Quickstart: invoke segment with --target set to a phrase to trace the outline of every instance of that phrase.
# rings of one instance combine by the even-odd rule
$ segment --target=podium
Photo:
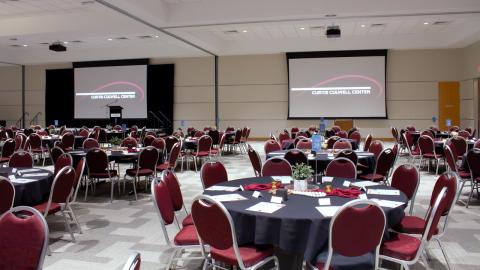
[[[122,113],[123,107],[119,106],[108,106],[109,110],[109,113],[110,119],[115,125],[119,124],[122,118]]]

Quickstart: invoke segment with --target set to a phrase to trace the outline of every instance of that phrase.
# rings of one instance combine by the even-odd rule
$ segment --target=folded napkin
[[[263,184],[256,183],[252,183],[243,187],[245,189],[243,190],[252,191],[257,191],[268,190],[272,189],[272,185],[271,183]],[[278,182],[275,183],[277,189],[282,188],[284,187],[282,183]]]
[[[139,152],[138,149],[128,149],[128,153],[134,153]]]
[[[322,189],[315,189],[311,191],[316,192],[324,192],[328,195],[326,196],[335,196],[349,198],[358,198],[361,193],[361,191],[357,189],[353,188],[349,188],[345,189],[335,188],[336,189],[332,189],[332,191],[328,193]]]

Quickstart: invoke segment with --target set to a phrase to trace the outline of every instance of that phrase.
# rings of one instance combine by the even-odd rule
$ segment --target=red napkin
[[[337,189],[333,189],[330,193],[325,192],[323,189],[316,189],[312,191],[317,192],[324,192],[328,195],[326,196],[335,196],[349,198],[358,198],[361,193],[361,191],[357,189],[353,188],[342,189],[336,188]]]
[[[272,184],[271,183],[263,184],[256,183],[252,183],[243,187],[245,189],[243,190],[252,191],[256,191],[269,190],[272,188]],[[276,184],[275,184],[277,189],[282,188],[283,188],[283,184],[279,183],[281,182],[276,182]]]
[[[128,151],[127,149],[128,153],[134,153],[138,152],[138,149],[128,149]]]

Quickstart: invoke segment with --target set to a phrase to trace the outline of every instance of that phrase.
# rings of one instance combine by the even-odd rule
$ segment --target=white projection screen
[[[146,90],[147,78],[147,65],[131,65],[127,66],[112,66],[74,68],[74,88],[75,92],[74,103],[74,117],[80,119],[104,119],[109,118],[109,105],[123,107],[122,117],[127,119],[130,118],[147,118],[147,94]]]
[[[287,53],[289,76],[289,119],[304,118],[387,118],[385,82],[386,78],[386,64],[387,50],[375,50],[373,51],[350,51],[328,52],[298,53]]]

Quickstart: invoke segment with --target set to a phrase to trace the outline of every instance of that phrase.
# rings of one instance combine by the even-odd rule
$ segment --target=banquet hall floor
[[[89,195],[87,201],[83,201],[83,193],[79,192],[78,203],[74,206],[74,210],[82,226],[83,234],[75,234],[77,242],[71,243],[69,234],[64,232],[63,220],[61,216],[51,217],[47,219],[50,229],[50,236],[52,255],[45,258],[44,269],[51,270],[57,269],[62,270],[67,269],[72,270],[83,269],[94,270],[121,269],[130,254],[134,251],[140,252],[142,257],[142,269],[163,269],[171,253],[166,244],[160,226],[160,220],[153,206],[149,193],[140,193],[138,202],[133,201],[133,196],[123,195],[119,197],[115,186],[114,202],[110,204],[109,191],[109,185],[99,185],[96,196]],[[462,205],[457,204],[453,210],[447,233],[443,239],[451,262],[454,269],[479,269],[480,261],[480,201],[474,197],[471,206],[468,210]],[[227,155],[222,158],[228,172],[229,179],[245,178],[255,176],[247,155]],[[202,190],[199,174],[192,170],[177,172],[186,205],[188,209],[192,200]],[[424,215],[436,177],[434,173],[422,171],[420,184],[415,205],[415,215]],[[436,243],[432,243],[429,248],[432,259],[429,266],[434,269],[445,269],[443,256]],[[201,261],[186,262],[184,269],[201,269]],[[264,160],[263,142],[250,142]],[[411,269],[425,269],[424,264],[418,263]],[[470,188],[465,188],[461,198],[465,200]],[[406,158],[399,158],[398,165],[406,162]],[[127,169],[122,163],[122,170]],[[172,236],[175,230],[170,230]],[[47,168],[52,169],[52,165]],[[129,187],[127,183],[127,192]]]

